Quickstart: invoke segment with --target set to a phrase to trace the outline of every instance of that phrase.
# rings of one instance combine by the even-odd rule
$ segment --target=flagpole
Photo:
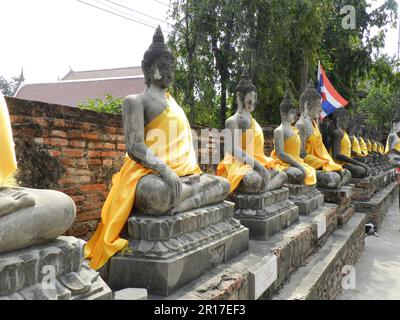
[[[318,60],[317,78],[317,88],[319,87],[320,81],[320,60]],[[318,125],[320,125],[321,121],[321,119],[322,115],[321,115],[318,120]]]

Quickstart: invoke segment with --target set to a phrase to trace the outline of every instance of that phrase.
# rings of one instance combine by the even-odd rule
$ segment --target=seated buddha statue
[[[357,117],[353,116],[351,118],[351,123],[349,126],[349,136],[351,143],[351,157],[354,159],[363,163],[366,163],[361,147],[360,142],[356,134],[357,130],[357,123],[359,120]]]
[[[364,138],[364,131],[365,131],[363,126],[357,124],[356,127],[355,136],[357,139],[359,143],[361,151],[362,156],[364,160],[364,163],[368,164],[372,162],[371,156],[369,154],[368,150],[367,145]]]
[[[393,120],[392,124],[392,128],[387,140],[385,151],[385,154],[388,155],[391,164],[395,166],[400,167],[400,138],[398,134],[400,131],[400,118],[398,118]]]
[[[17,163],[14,148],[11,125],[6,102],[0,92],[0,144],[2,148],[0,160],[0,254],[33,246],[44,244],[56,238],[67,231],[74,221],[76,214],[76,210],[75,205],[71,198],[60,192],[49,190],[38,190],[19,187],[16,183],[14,177],[17,167]]]
[[[231,117],[227,119],[225,127],[225,132],[228,136],[224,139],[226,151],[225,158],[222,160],[217,169],[217,175],[224,177],[230,182],[230,193],[236,190],[242,193],[254,194],[279,188],[286,182],[287,176],[284,172],[274,169],[275,161],[271,158],[267,157],[264,152],[264,137],[263,130],[251,114],[255,110],[257,101],[257,89],[252,83],[247,72],[245,71],[240,82],[235,89],[237,108],[237,112]]]
[[[322,111],[321,96],[311,81],[306,89],[300,97],[300,106],[301,116],[299,120],[296,124],[300,136],[302,141],[302,147],[301,154],[304,159],[304,162],[315,169],[316,169],[317,181],[318,186],[324,188],[330,188],[335,189],[350,182],[351,178],[351,173],[340,165],[334,162],[334,161],[324,145],[322,136],[319,129],[318,120]]]
[[[90,266],[94,269],[99,269],[115,254],[128,246],[128,240],[122,238],[121,233],[130,214],[141,214],[155,216],[171,215],[223,201],[229,193],[230,186],[227,180],[221,177],[203,174],[198,165],[192,139],[191,127],[183,110],[170,94],[166,92],[173,78],[174,57],[165,44],[161,29],[159,26],[154,35],[152,44],[145,53],[142,63],[142,69],[145,77],[146,89],[142,94],[126,96],[123,107],[123,124],[127,148],[127,153],[121,170],[113,176],[111,189],[102,209],[101,221],[95,233],[85,247],[85,257],[90,260]]]
[[[300,156],[301,148],[301,139],[298,133],[298,129],[293,125],[297,119],[298,110],[292,103],[289,96],[289,92],[287,90],[283,101],[280,106],[281,123],[279,127],[274,130],[274,144],[275,148],[272,152],[271,156],[276,162],[276,168],[287,173],[289,183],[294,184],[299,184],[314,185],[317,183],[316,170],[305,162]]]
[[[346,169],[350,171],[353,178],[363,178],[369,175],[370,171],[369,167],[365,164],[352,158],[351,154],[351,150],[352,144],[348,134],[346,131],[348,127],[349,117],[348,111],[344,108],[340,108],[333,112],[330,116],[332,117],[333,125],[333,131],[331,132],[332,140],[332,156],[335,161],[340,164]]]

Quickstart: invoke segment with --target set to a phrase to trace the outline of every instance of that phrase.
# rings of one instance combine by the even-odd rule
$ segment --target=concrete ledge
[[[331,238],[321,250],[313,256],[307,266],[301,268],[292,275],[289,282],[274,299],[279,300],[308,300],[325,299],[323,300],[334,299],[341,291],[341,285],[343,277],[342,270],[345,265],[353,265],[357,262],[361,255],[364,247],[364,230],[366,221],[366,217],[357,212],[344,228],[337,230],[331,237]]]

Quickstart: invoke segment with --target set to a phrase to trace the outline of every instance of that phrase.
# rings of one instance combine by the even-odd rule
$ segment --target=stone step
[[[364,246],[366,216],[360,213],[356,213],[344,227],[335,231],[322,249],[313,255],[307,265],[299,269],[292,274],[289,281],[273,300],[322,300],[334,299],[342,291],[343,269],[346,266],[353,266],[361,256]]]
[[[372,223],[376,226],[379,226],[382,222],[386,213],[387,213],[390,206],[399,192],[399,186],[397,182],[394,182],[376,194],[368,201],[353,201],[353,204],[355,207],[356,212],[365,213],[368,217],[368,223]]]
[[[316,185],[310,186],[304,185],[300,185],[289,184],[285,185],[289,190],[289,199],[294,202],[295,205],[299,207],[299,215],[307,215],[324,205],[324,197],[322,193],[316,188]]]
[[[149,299],[166,299],[170,300],[187,299],[221,300],[234,299],[247,300],[258,299],[262,296],[271,296],[281,286],[291,273],[301,266],[310,254],[325,243],[327,238],[335,229],[337,225],[337,205],[327,204],[305,217],[301,216],[299,221],[266,241],[250,241],[250,248],[248,252],[242,254],[231,261],[215,268],[195,281],[188,284],[167,297],[163,297],[156,295],[150,295]]]

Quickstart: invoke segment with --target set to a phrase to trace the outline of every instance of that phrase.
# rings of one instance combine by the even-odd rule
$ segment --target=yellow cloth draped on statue
[[[352,143],[347,133],[345,131],[342,139],[340,147],[340,153],[345,156],[349,158],[351,158]],[[338,163],[342,165],[346,164],[346,162],[338,161]]]
[[[352,145],[351,150],[357,155],[355,156],[361,157],[363,156],[361,147],[359,141],[356,136],[354,136],[352,141]]]
[[[291,137],[287,138],[284,142],[284,152],[290,155],[295,161],[299,163],[305,168],[306,172],[305,185],[315,185],[317,182],[316,174],[316,170],[312,167],[304,162],[304,160],[300,157],[301,145],[301,140],[299,136],[298,131],[296,127],[292,127],[293,133],[294,133]],[[275,168],[279,170],[284,171],[292,166],[280,160],[277,155],[275,148],[272,152],[271,156],[276,162]]]
[[[384,148],[382,144],[380,143],[378,143],[378,151],[382,156],[384,153]]]
[[[266,168],[269,169],[274,168],[275,161],[271,158],[267,157],[264,152],[264,136],[263,131],[259,124],[252,118],[251,123],[251,128],[242,133],[241,142],[241,147],[245,152],[258,161]],[[227,153],[217,168],[217,175],[226,178],[230,184],[230,192],[233,192],[239,185],[245,175],[252,170],[252,165],[244,163],[231,154]]]
[[[102,209],[101,216],[101,221],[95,233],[85,247],[85,257],[90,259],[90,266],[96,270],[102,267],[114,254],[127,247],[128,241],[124,239],[120,238],[120,233],[124,226],[132,210],[134,204],[137,182],[144,176],[153,172],[126,156],[123,167],[120,172],[114,175],[112,181],[113,185]],[[191,128],[184,112],[170,95],[166,94],[168,104],[165,110],[148,124],[145,128],[145,143],[149,149],[153,151],[154,155],[163,161],[179,176],[184,176],[194,174],[201,174],[201,170],[198,166],[192,140]]]
[[[0,90],[0,145],[2,150],[0,160],[0,186],[6,182],[9,177],[16,171],[17,167],[16,156],[15,157],[14,145],[10,120],[8,109],[4,97]]]
[[[372,143],[372,151],[375,151],[373,152],[378,153],[378,146],[376,142],[374,140]]]
[[[313,124],[314,130],[312,135],[310,135],[306,143],[306,156],[304,159],[305,163],[318,170],[321,169],[326,172],[337,171],[342,170],[342,166],[336,163],[328,152],[323,142],[322,136],[318,127],[318,125],[314,120]]]
[[[368,152],[372,152],[373,151],[372,148],[372,144],[370,140],[368,138],[367,142],[367,146]]]
[[[364,155],[362,156],[368,156],[368,151],[367,144],[366,144],[364,139],[361,136],[359,140],[359,141],[362,154]]]
[[[386,145],[385,153],[388,154],[389,154],[391,150],[390,151],[389,140],[388,138]],[[394,145],[394,150],[398,151],[399,153],[400,151],[400,139],[397,140],[399,140],[395,146]]]

